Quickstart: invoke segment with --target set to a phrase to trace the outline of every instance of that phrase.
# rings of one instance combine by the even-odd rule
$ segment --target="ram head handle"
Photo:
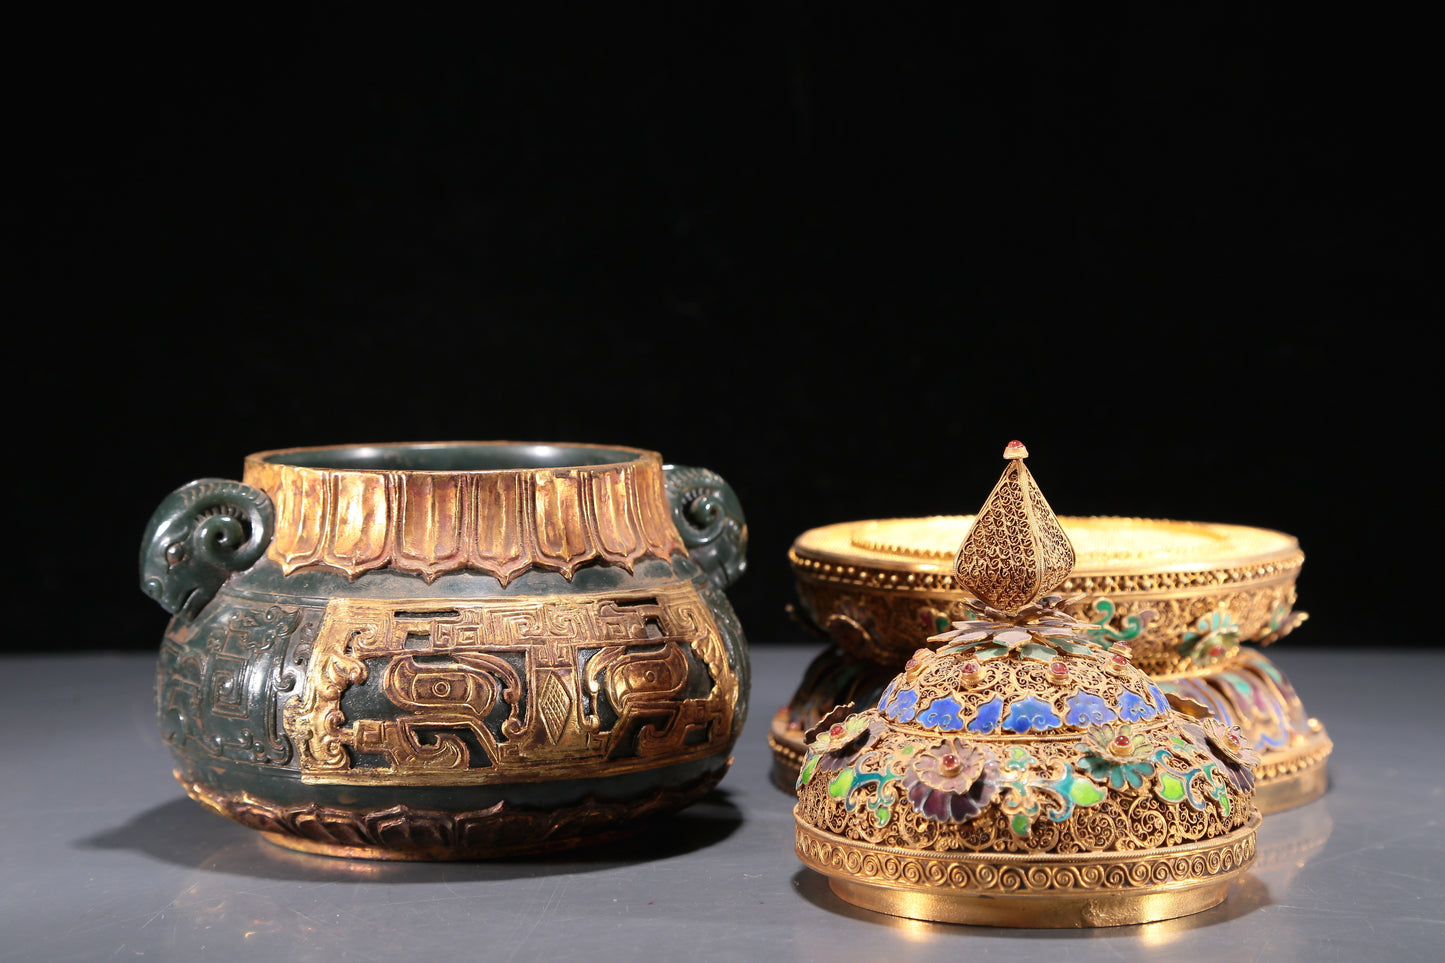
[[[268,496],[262,491],[235,481],[208,478],[191,482],[168,495],[152,515],[142,541],[139,559],[141,590],[169,612],[188,619],[197,615],[231,574],[248,568],[263,556],[274,530],[274,508]]]
[[[671,505],[673,520],[692,558],[721,589],[729,586],[745,573],[748,536],[746,520],[737,495],[722,477],[709,469],[690,466],[665,465],[664,482]]]

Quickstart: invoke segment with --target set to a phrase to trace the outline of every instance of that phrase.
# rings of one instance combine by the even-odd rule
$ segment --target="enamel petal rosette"
[[[1010,445],[1003,477],[958,555],[956,570],[978,619],[955,623],[918,650],[870,709],[839,708],[810,730],[797,782],[796,853],[844,899],[879,912],[930,920],[1016,926],[1092,926],[1137,923],[1187,915],[1217,904],[1255,856],[1254,753],[1236,729],[1217,722],[1202,705],[1166,695],[1132,660],[1127,644],[1099,642],[1061,596],[1046,594],[1064,580],[1073,564],[1072,548],[1023,463],[1023,446]]]

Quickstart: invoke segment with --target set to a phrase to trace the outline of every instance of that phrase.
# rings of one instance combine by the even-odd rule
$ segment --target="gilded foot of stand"
[[[1265,814],[1281,811],[1305,804],[1323,795],[1329,784],[1327,763],[1332,747],[1331,741],[1317,720],[1309,720],[1315,729],[1302,745],[1283,752],[1263,753],[1255,794],[1256,806]]]
[[[795,849],[805,865],[827,877],[831,890],[843,900],[878,913],[930,921],[1011,927],[1072,928],[1139,924],[1171,919],[1207,910],[1225,900],[1230,884],[1249,868],[1256,856],[1257,816],[1243,828],[1214,840],[1139,852],[1069,855],[1013,856],[984,853],[951,853],[921,854],[860,843],[798,824]]]

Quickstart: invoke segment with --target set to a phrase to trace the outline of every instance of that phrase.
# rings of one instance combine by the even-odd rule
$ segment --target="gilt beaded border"
[[[1121,593],[1152,596],[1178,591],[1205,589],[1216,590],[1231,586],[1261,587],[1296,577],[1303,564],[1305,553],[1299,552],[1285,559],[1210,570],[1140,573],[1071,575],[1058,589],[1059,593],[1116,596]],[[952,569],[914,572],[899,571],[853,563],[831,562],[800,554],[796,549],[789,549],[789,559],[799,577],[889,591],[906,591],[950,595],[962,594]]]

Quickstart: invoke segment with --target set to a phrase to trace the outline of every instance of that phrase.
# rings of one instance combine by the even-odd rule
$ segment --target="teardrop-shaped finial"
[[[1013,614],[1051,592],[1066,580],[1076,561],[1072,545],[1025,464],[1028,451],[1020,441],[1010,441],[1004,452],[1006,465],[999,481],[978,513],[955,558],[955,572],[964,590],[1005,613]]]

